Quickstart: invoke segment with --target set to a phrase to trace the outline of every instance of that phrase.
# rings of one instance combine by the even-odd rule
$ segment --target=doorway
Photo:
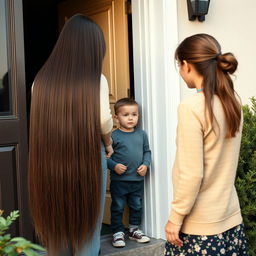
[[[109,94],[112,113],[115,102],[119,99],[125,97],[130,97],[134,98],[133,56],[132,35],[132,25],[131,0],[40,0],[36,1],[32,0],[23,0],[24,18],[24,32],[25,52],[26,74],[27,103],[28,115],[29,116],[30,103],[31,97],[31,86],[35,76],[42,66],[50,54],[58,37],[59,33],[65,22],[68,18],[77,13],[81,13],[86,15],[93,19],[102,28],[106,42],[106,54],[103,65],[103,72],[108,81],[110,94]],[[109,177],[108,179],[105,208],[103,222],[103,234],[109,233],[111,198],[109,188]],[[128,211],[126,210],[124,217],[124,221],[128,226]]]

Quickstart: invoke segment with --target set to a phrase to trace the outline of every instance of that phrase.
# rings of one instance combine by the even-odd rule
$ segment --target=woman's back
[[[168,223],[166,225],[167,244],[166,245],[167,255],[183,255],[184,252],[188,255],[222,255],[246,255],[246,241],[243,229],[241,212],[238,198],[234,184],[239,155],[243,119],[241,105],[236,94],[231,76],[237,69],[238,63],[234,55],[229,52],[222,54],[220,44],[213,36],[206,34],[196,34],[184,39],[176,49],[175,55],[179,68],[179,73],[189,88],[196,88],[197,94],[181,103],[178,110],[177,151],[173,172],[174,198],[172,204],[172,208]],[[238,239],[241,243],[237,243]]]
[[[186,233],[201,234],[205,234],[220,233],[241,222],[241,217],[239,203],[236,191],[234,185],[241,139],[241,128],[234,138],[226,138],[227,130],[225,116],[222,105],[219,98],[215,95],[213,99],[213,112],[216,119],[211,126],[209,122],[209,115],[205,114],[205,98],[203,93],[197,93],[192,97],[182,102],[179,108],[179,120],[181,121],[177,138],[177,155],[173,174],[174,192],[183,194],[181,199],[177,194],[177,200],[184,200],[184,209],[176,209],[174,200],[172,208],[178,212],[186,214],[186,209],[189,206],[185,203],[186,197],[189,203],[194,193],[195,199],[194,204],[189,215],[185,219],[181,230]],[[185,179],[190,179],[191,187],[183,186],[181,177],[186,177]],[[186,154],[188,147],[191,154]]]
[[[106,80],[103,90],[100,85],[103,59],[105,54],[105,43],[103,33],[97,24],[83,15],[75,15],[67,21],[50,56],[35,78],[31,108],[30,125],[29,179],[30,204],[31,212],[35,225],[36,231],[43,243],[47,247],[49,255],[56,255],[56,251],[70,246],[75,254],[84,243],[92,239],[100,215],[102,182],[101,137],[101,132],[107,133],[112,127],[112,123],[108,124],[107,119],[103,130],[101,124],[102,114],[100,110],[102,95],[108,93]]]

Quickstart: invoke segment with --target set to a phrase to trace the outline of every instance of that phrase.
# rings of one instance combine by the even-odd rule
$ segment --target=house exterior
[[[148,133],[153,154],[153,161],[149,175],[146,180],[145,205],[145,229],[147,233],[157,238],[165,238],[164,229],[170,209],[172,197],[171,170],[175,155],[175,139],[177,119],[177,108],[180,101],[195,92],[186,86],[179,76],[173,60],[173,56],[178,43],[188,36],[198,33],[207,33],[213,35],[221,44],[223,53],[228,52],[233,52],[237,58],[239,63],[238,69],[234,78],[235,89],[240,96],[244,104],[249,104],[249,98],[256,95],[256,77],[252,75],[254,71],[253,59],[256,55],[254,51],[256,39],[254,11],[256,10],[256,2],[252,0],[245,2],[237,0],[216,0],[210,2],[209,12],[204,22],[188,21],[187,4],[185,0],[150,0],[146,1],[132,0],[134,51],[135,95],[142,107],[142,126]]]
[[[172,197],[172,187],[171,170],[175,155],[175,142],[177,119],[177,107],[181,100],[196,92],[189,90],[180,78],[174,62],[174,52],[179,42],[188,36],[197,33],[207,33],[213,35],[221,44],[223,53],[229,51],[234,53],[238,60],[239,64],[235,79],[235,88],[242,99],[243,103],[249,103],[249,98],[256,95],[256,76],[254,76],[254,59],[256,55],[254,48],[256,44],[255,20],[256,2],[252,0],[243,1],[237,0],[215,0],[210,2],[209,12],[204,22],[188,20],[186,0],[132,0],[133,65],[135,98],[141,106],[141,127],[147,131],[152,151],[152,166],[145,182],[145,195],[144,226],[146,233],[156,238],[165,238],[164,229],[170,209]],[[27,201],[27,128],[24,53],[22,0],[0,0],[0,32],[6,35],[0,38],[0,78],[7,72],[10,74],[9,110],[0,112],[0,190],[0,207],[8,211],[19,208],[21,212],[20,224],[12,231],[29,238],[32,237],[33,230],[30,223]]]

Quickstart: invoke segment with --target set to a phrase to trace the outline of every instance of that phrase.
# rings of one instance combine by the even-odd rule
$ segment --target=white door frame
[[[175,142],[177,119],[177,107],[180,101],[180,85],[178,73],[175,67],[174,57],[174,53],[178,43],[177,4],[176,0],[132,0],[133,43],[134,65],[135,97],[141,108],[141,125],[144,130],[147,131],[152,152],[152,163],[149,175],[147,175],[145,185],[144,212],[144,220],[143,225],[146,233],[151,236],[157,238],[165,238],[164,227],[168,218],[172,196],[171,168],[175,157]]]

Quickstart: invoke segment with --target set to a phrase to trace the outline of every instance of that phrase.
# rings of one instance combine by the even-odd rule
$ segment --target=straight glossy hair
[[[58,251],[71,247],[73,251],[73,255],[81,248],[82,244],[92,237],[100,211],[101,169],[101,140],[100,117],[100,79],[102,71],[102,64],[105,53],[105,43],[103,33],[97,24],[85,16],[78,14],[69,19],[66,23],[50,56],[35,78],[32,98],[30,120],[29,180],[30,208],[36,231],[40,239],[48,250],[48,255],[57,255]]]
[[[241,118],[241,104],[237,99],[232,80],[229,74],[233,74],[236,71],[238,64],[237,60],[232,53],[221,54],[221,46],[215,38],[207,34],[197,34],[187,38],[182,41],[176,50],[175,55],[175,59],[179,61],[181,65],[186,61],[194,66],[198,73],[203,76],[203,84],[206,108],[209,113],[211,123],[213,122],[214,118],[212,107],[213,102],[212,101],[214,95],[218,96],[222,104],[227,125],[227,131],[226,136],[227,138],[234,137],[240,126]]]

